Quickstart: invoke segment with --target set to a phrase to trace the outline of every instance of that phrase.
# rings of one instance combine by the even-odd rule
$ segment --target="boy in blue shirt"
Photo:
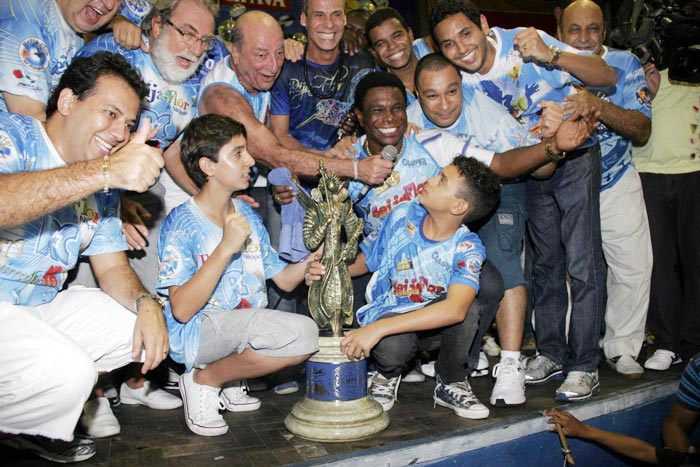
[[[470,308],[479,289],[479,276],[486,253],[481,240],[464,225],[482,217],[491,211],[498,201],[500,190],[499,180],[487,166],[473,158],[459,156],[439,174],[429,179],[417,200],[397,205],[388,216],[376,240],[366,254],[362,252],[350,267],[351,275],[356,276],[370,271],[375,272],[367,290],[368,304],[356,312],[360,328],[346,332],[339,350],[353,360],[363,355],[373,357],[378,372],[372,379],[369,394],[387,410],[393,408],[403,368],[414,356],[420,344],[439,339],[441,350],[435,366],[437,382],[434,392],[434,403],[450,408],[461,417],[476,419],[488,417],[489,410],[476,399],[466,379],[465,368],[469,348],[477,329],[478,311]],[[320,263],[309,263],[307,278],[312,281],[320,279],[325,271]]]
[[[228,117],[213,114],[194,119],[185,130],[181,145],[181,157],[190,177],[202,189],[197,195],[171,211],[161,226],[158,248],[159,266],[158,291],[170,297],[165,313],[170,339],[170,356],[187,367],[180,383],[187,425],[193,432],[205,436],[216,436],[226,433],[228,426],[219,412],[220,405],[233,412],[258,409],[260,401],[247,395],[240,384],[224,388],[225,383],[263,376],[302,362],[318,349],[318,328],[309,317],[267,309],[266,279],[272,279],[282,290],[293,290],[304,278],[306,262],[287,265],[270,245],[268,234],[259,215],[246,203],[231,198],[233,193],[248,188],[250,168],[256,163],[246,150],[245,127]]]

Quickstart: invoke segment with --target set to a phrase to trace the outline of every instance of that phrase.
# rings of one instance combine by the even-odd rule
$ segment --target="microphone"
[[[396,147],[392,145],[387,145],[382,148],[380,155],[383,160],[387,160],[392,162],[396,161],[396,160],[398,156],[398,151]]]
[[[387,145],[382,148],[380,155],[381,159],[386,160],[391,162],[395,162],[399,155],[398,151],[396,147],[392,145]],[[368,185],[364,185],[356,201],[356,203],[360,202],[367,194],[371,187]]]

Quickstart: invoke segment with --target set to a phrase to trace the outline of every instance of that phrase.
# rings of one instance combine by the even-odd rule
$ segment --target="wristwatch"
[[[548,138],[544,140],[545,146],[545,152],[550,161],[555,162],[555,163],[560,161],[566,157],[566,151],[556,152],[552,149],[552,138]]]
[[[155,301],[160,307],[162,312],[165,307],[165,302],[160,296],[156,294],[144,293],[135,299],[134,306],[135,311],[138,313],[138,308],[141,301],[149,299]]]

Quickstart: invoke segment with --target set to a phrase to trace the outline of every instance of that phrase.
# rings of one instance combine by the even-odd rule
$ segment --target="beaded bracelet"
[[[103,192],[108,193],[110,189],[109,182],[110,182],[109,163],[109,155],[105,155],[103,159],[102,169],[103,177]]]

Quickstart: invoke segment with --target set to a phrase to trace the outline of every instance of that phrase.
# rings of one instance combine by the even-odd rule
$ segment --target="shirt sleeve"
[[[683,373],[678,391],[676,394],[676,401],[681,404],[684,408],[694,412],[700,412],[700,353],[689,362]]]
[[[486,256],[483,244],[476,234],[470,233],[462,239],[455,249],[455,253],[453,259],[453,269],[449,284],[462,284],[467,285],[473,288],[478,292],[479,291],[481,268]]]
[[[445,167],[451,163],[456,155],[463,155],[477,159],[486,165],[490,167],[493,158],[494,152],[489,150],[478,147],[473,144],[468,140],[463,140],[449,133],[444,133],[440,139],[442,148],[438,153],[434,155],[441,167]]]
[[[169,295],[168,288],[171,286],[179,286],[185,283],[194,276],[198,268],[193,256],[189,238],[186,233],[173,229],[173,221],[169,215],[161,226],[159,236],[158,246],[159,268],[157,287],[158,292],[164,295]]]
[[[118,13],[139,27],[142,21],[150,12],[153,7],[151,3],[145,0],[123,0]]]
[[[7,20],[0,23],[0,77],[0,91],[15,95],[30,98],[45,104],[48,100],[51,82],[51,59],[49,49],[41,30],[39,26],[26,21]]]

